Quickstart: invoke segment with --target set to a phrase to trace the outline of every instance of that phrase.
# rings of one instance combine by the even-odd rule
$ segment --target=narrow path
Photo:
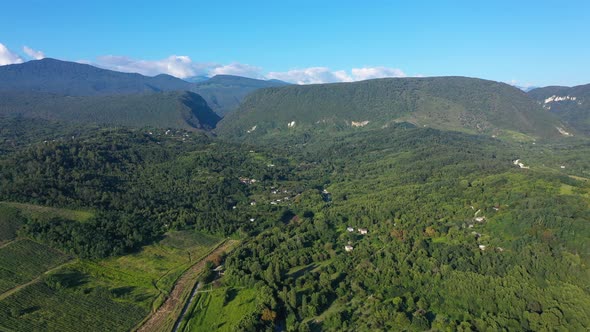
[[[16,241],[16,239],[11,239],[13,240],[6,240],[8,241],[0,244],[0,248],[6,247],[7,246]]]
[[[35,278],[23,284],[21,284],[1,294],[0,295],[0,301],[1,301],[13,294],[26,287],[32,284],[40,281],[43,276],[55,271],[72,262],[72,259],[69,260],[44,272]]]
[[[184,307],[187,291],[195,287],[196,282],[206,263],[209,259],[233,248],[239,241],[233,240],[227,240],[217,247],[191,267],[180,277],[167,298],[164,302],[137,330],[139,332],[165,331],[173,326],[177,319],[178,315]]]
[[[199,290],[202,286],[202,282],[200,281],[199,281],[196,286],[193,290],[189,299],[186,303],[174,326],[173,331],[173,332],[177,332],[180,325],[187,311],[190,307],[196,296],[199,292]]]

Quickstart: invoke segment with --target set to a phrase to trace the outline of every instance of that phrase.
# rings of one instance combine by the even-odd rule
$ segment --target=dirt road
[[[194,286],[207,261],[212,258],[235,247],[239,241],[233,240],[227,240],[202,259],[187,270],[178,280],[165,302],[160,306],[156,312],[152,313],[150,317],[142,326],[137,329],[138,332],[146,332],[171,331],[184,306],[186,300]]]

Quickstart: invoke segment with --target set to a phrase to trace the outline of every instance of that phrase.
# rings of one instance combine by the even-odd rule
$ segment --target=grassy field
[[[112,288],[126,288],[125,297],[150,310],[161,303],[158,299],[169,292],[177,278],[220,240],[214,237],[190,231],[169,232],[163,240],[158,243],[142,248],[139,252],[124,256],[105,259],[98,261],[87,261],[81,262],[76,266],[83,272],[91,276],[97,285]]]
[[[211,291],[207,291],[200,293],[198,298],[195,302],[188,317],[188,321],[184,328],[184,331],[198,332],[199,331],[234,331],[241,318],[256,310],[256,290],[250,289],[224,288],[218,288]],[[224,303],[227,298],[227,303]]]
[[[32,241],[31,240],[18,240],[8,244],[0,249],[0,294],[1,294],[13,288],[36,278],[46,271],[63,263],[69,259],[66,255],[58,251]]]
[[[159,243],[144,247],[134,254],[95,261],[79,260],[66,265],[46,275],[42,275],[47,269],[57,265],[65,259],[65,255],[59,254],[48,248],[29,240],[18,240],[0,248],[0,290],[9,289],[34,279],[41,274],[40,280],[28,285],[0,301],[0,331],[9,327],[17,331],[31,330],[94,331],[129,330],[138,324],[152,309],[160,304],[165,296],[171,289],[179,276],[220,241],[214,237],[190,231],[169,232]],[[12,276],[17,272],[23,276],[16,279]]]
[[[54,217],[58,217],[76,221],[83,222],[94,216],[93,212],[84,210],[73,210],[60,208],[56,208],[32,204],[9,202],[0,202],[0,209],[8,207],[16,209],[25,217],[43,220],[50,219]]]

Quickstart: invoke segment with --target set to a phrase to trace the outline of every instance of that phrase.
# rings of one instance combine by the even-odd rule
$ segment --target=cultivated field
[[[69,258],[63,254],[30,240],[20,239],[9,243],[0,249],[0,291],[4,293],[0,298],[0,330],[8,329],[18,331],[41,330],[72,331],[97,331],[130,330],[163,302],[180,275],[205,255],[220,242],[219,238],[190,231],[169,232],[160,242],[145,247],[133,254],[99,260],[78,260],[59,266]]]

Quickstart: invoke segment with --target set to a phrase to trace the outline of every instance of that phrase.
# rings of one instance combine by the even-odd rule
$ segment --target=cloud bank
[[[160,60],[140,60],[122,56],[107,55],[98,57],[95,62],[83,61],[103,68],[119,71],[140,73],[144,75],[153,76],[160,74],[167,74],[181,78],[187,78],[196,76],[234,75],[260,79],[276,79],[297,84],[309,84],[347,82],[386,77],[404,77],[408,76],[400,69],[385,67],[372,67],[354,68],[350,70],[333,70],[327,67],[314,67],[278,72],[272,72],[264,73],[263,68],[247,64],[237,63],[226,64],[195,62],[188,56],[173,55]]]
[[[385,67],[372,67],[354,68],[349,71],[341,70],[334,71],[326,67],[310,67],[312,68],[299,69],[282,72],[271,72],[266,75],[267,78],[276,79],[298,84],[316,84],[323,83],[350,82],[370,79],[390,77],[408,77],[401,69]]]
[[[138,73],[149,76],[154,76],[160,74],[167,74],[181,78],[185,78],[202,74],[202,69],[206,68],[207,64],[194,63],[189,56],[182,56],[172,55],[164,59],[158,60],[138,60],[124,56],[107,55],[98,57],[95,62],[85,61],[80,61],[108,69],[125,72]]]
[[[19,55],[13,52],[4,45],[4,44],[0,43],[0,66],[6,65],[13,64],[23,63],[24,61]]]
[[[41,51],[37,50],[35,50],[27,46],[23,46],[23,52],[31,58],[36,60],[40,60],[44,58],[45,58],[45,54]]]

